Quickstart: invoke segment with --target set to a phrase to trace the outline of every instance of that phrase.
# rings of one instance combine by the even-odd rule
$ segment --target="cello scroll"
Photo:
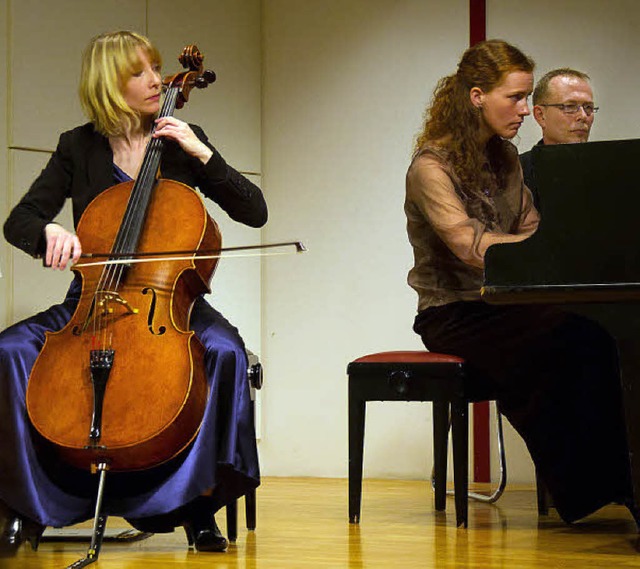
[[[175,105],[177,109],[181,109],[188,100],[189,94],[193,87],[200,88],[205,88],[216,80],[216,74],[211,70],[204,69],[203,63],[204,59],[203,55],[195,45],[186,45],[178,59],[183,68],[188,70],[163,78],[163,86],[165,89],[176,88],[179,90],[179,96]]]

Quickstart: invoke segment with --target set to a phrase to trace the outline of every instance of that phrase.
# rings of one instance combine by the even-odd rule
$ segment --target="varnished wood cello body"
[[[85,251],[111,251],[119,263],[85,267],[82,259],[73,269],[82,276],[82,290],[79,304],[69,323],[61,331],[47,334],[45,344],[32,370],[27,390],[27,408],[31,422],[39,434],[53,445],[65,462],[86,469],[102,463],[112,470],[134,470],[152,467],[176,456],[197,434],[207,399],[203,346],[189,329],[190,311],[197,296],[208,290],[217,259],[167,259],[150,263],[133,263],[135,255],[146,251],[220,249],[221,235],[196,191],[178,182],[156,179],[163,139],[151,139],[137,181],[122,183],[103,192],[87,207],[76,230]],[[204,87],[215,78],[212,72],[202,73],[202,57],[194,46],[187,47],[180,61],[192,71],[172,77],[160,115],[165,117],[183,105],[192,86]]]

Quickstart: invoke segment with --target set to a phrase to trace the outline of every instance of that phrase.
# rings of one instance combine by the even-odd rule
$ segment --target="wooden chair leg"
[[[433,401],[433,429],[434,451],[434,485],[435,507],[436,511],[444,511],[446,507],[446,486],[449,425],[449,402],[445,401]]]
[[[237,512],[238,508],[237,503],[237,499],[226,505],[227,537],[230,542],[235,542],[237,539],[237,523],[238,517]],[[246,521],[247,529],[252,531],[256,529],[256,491],[254,488],[244,496]]]
[[[458,527],[462,525],[466,528],[468,519],[468,403],[464,400],[454,400],[451,404],[452,436],[454,479],[454,488],[456,515],[456,524]]]
[[[362,477],[363,473],[363,457],[366,402],[356,397],[350,390],[349,395],[349,482],[349,523],[359,523],[361,510]]]
[[[247,529],[252,531],[256,529],[257,525],[256,518],[256,490],[254,489],[245,495],[245,509],[246,521]]]
[[[237,538],[237,500],[233,500],[231,503],[227,504],[226,509],[227,533],[227,537],[230,542],[235,542]]]

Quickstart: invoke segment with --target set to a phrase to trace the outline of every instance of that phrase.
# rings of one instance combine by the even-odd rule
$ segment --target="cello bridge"
[[[100,299],[98,303],[98,307],[102,312],[104,314],[114,314],[114,309],[108,305],[112,302],[119,304],[127,309],[130,314],[139,314],[139,309],[132,307],[128,301],[120,296],[117,292],[107,291],[103,291],[100,296]]]

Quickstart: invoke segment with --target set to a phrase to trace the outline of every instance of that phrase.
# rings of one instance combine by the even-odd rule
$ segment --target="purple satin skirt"
[[[104,506],[106,514],[131,518],[145,518],[170,512],[190,501],[208,489],[214,488],[214,504],[219,508],[259,485],[259,468],[249,389],[247,378],[247,358],[244,344],[236,329],[203,299],[199,297],[195,302],[190,325],[206,348],[205,361],[210,390],[202,425],[194,441],[179,457],[160,467],[132,473],[107,473]],[[0,500],[19,513],[44,525],[61,527],[93,518],[98,476],[66,466],[38,445],[29,422],[25,402],[27,384],[30,371],[43,345],[46,331],[58,331],[69,321],[77,304],[80,287],[77,278],[72,284],[64,302],[10,327],[0,334]]]

